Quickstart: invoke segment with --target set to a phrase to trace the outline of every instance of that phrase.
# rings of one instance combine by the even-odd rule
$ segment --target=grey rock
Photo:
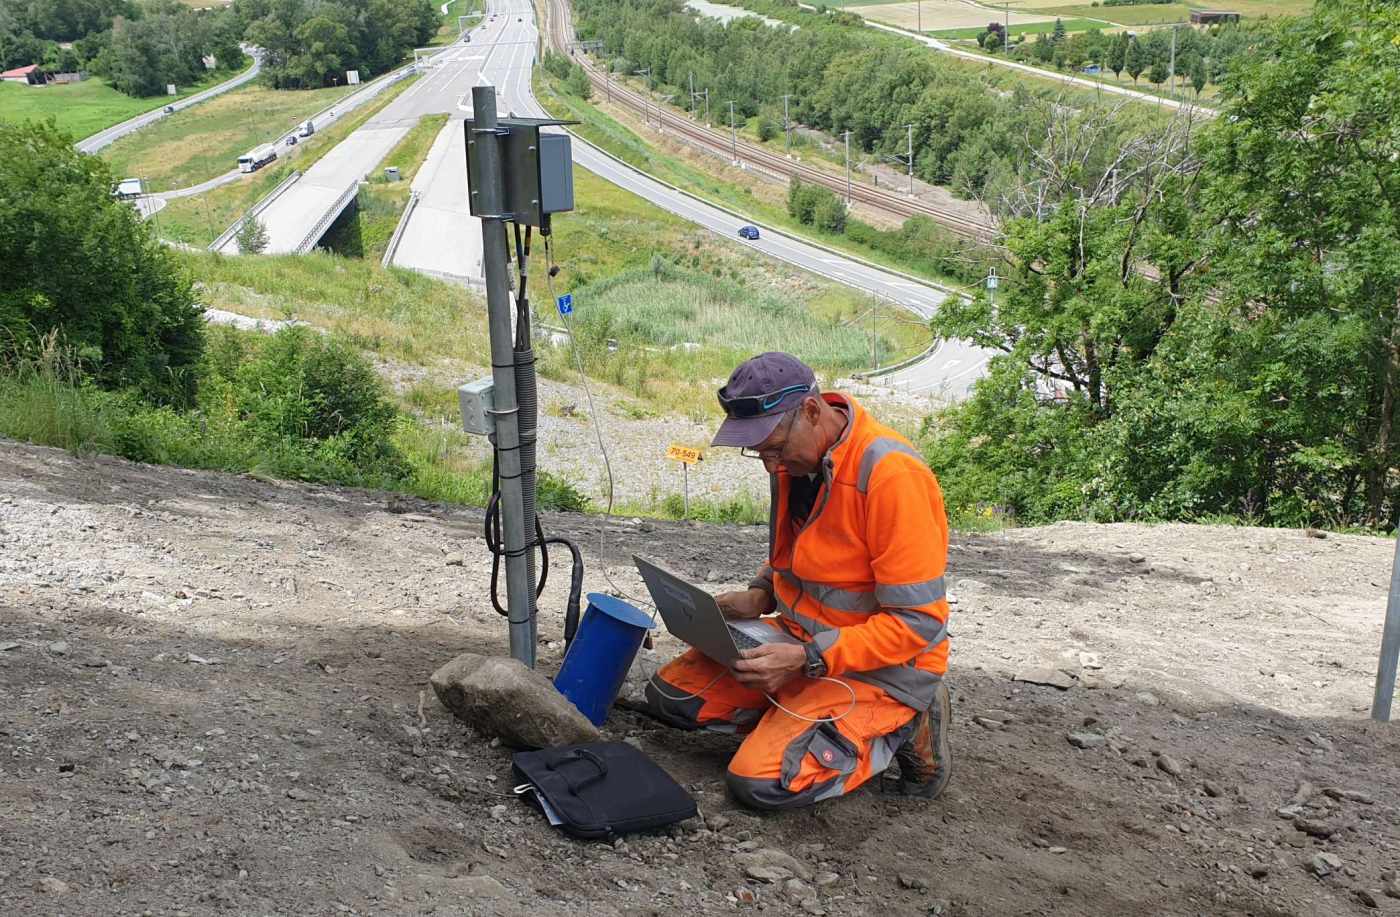
[[[1077,654],[1078,662],[1082,668],[1094,670],[1102,669],[1103,667],[1098,653],[1083,651]]]
[[[799,901],[816,898],[817,894],[816,890],[798,878],[789,878],[784,884],[784,890],[788,897],[794,900]]]
[[[1259,864],[1249,867],[1248,873],[1252,878],[1259,879],[1263,879],[1267,877],[1269,873],[1269,869],[1268,865]]]
[[[1294,826],[1300,831],[1311,836],[1324,839],[1330,837],[1338,831],[1338,826],[1310,818],[1298,817],[1293,820]]]
[[[1375,909],[1381,906],[1380,901],[1374,892],[1364,889],[1357,889],[1356,896],[1361,903],[1366,907]]]
[[[1218,798],[1225,794],[1223,790],[1216,782],[1209,780],[1205,780],[1202,784],[1202,788],[1208,797]]]
[[[1004,722],[988,717],[974,714],[973,719],[974,723],[990,731],[995,731],[1003,729],[1005,725]]]
[[[1287,804],[1290,807],[1299,807],[1305,805],[1315,795],[1317,791],[1313,784],[1307,781],[1301,781]]]
[[[518,747],[541,747],[597,741],[600,737],[597,728],[571,703],[560,694],[543,674],[529,669],[517,660],[464,653],[445,664],[431,675],[430,682],[441,703],[460,719],[481,733],[498,737],[507,744]]]
[[[986,583],[975,579],[960,579],[956,584],[955,589],[960,593],[965,593],[969,594],[986,591],[989,587]]]
[[[1388,897],[1395,899],[1400,899],[1400,883],[1394,879],[1390,879],[1383,884],[1383,893]]]
[[[740,886],[733,891],[733,895],[740,905],[750,905],[756,903],[758,895],[755,891],[745,886]]]
[[[56,641],[49,644],[47,648],[50,653],[57,656],[61,656],[66,655],[69,651],[69,645],[63,641]]]
[[[5,641],[0,643],[0,652],[5,652],[19,648],[21,644],[15,641]]]
[[[1323,852],[1313,856],[1310,862],[1311,870],[1320,877],[1326,876],[1333,872],[1341,870],[1343,865],[1341,859],[1334,854]]]
[[[1135,699],[1140,703],[1146,706],[1158,706],[1161,700],[1154,694],[1147,691],[1135,693]]]
[[[511,897],[511,892],[503,883],[489,875],[471,875],[452,880],[453,892],[465,893],[467,898],[486,898],[499,899]]]
[[[717,831],[721,831],[731,824],[731,819],[723,814],[719,814],[712,816],[707,816],[705,820],[706,825],[710,830]]]
[[[1146,559],[1145,555],[1138,553],[1131,553],[1128,558],[1131,563],[1138,564],[1144,563]]]
[[[817,873],[814,877],[813,882],[818,887],[827,887],[839,881],[840,877],[837,873],[828,871]]]
[[[793,875],[791,871],[783,867],[763,865],[750,865],[745,868],[745,875],[750,878],[769,883],[776,883],[789,878]]]
[[[1033,667],[1018,671],[1013,677],[1014,681],[1050,686],[1062,690],[1067,690],[1073,686],[1075,682],[1074,678],[1058,669],[1050,667]]]
[[[1168,775],[1175,777],[1181,776],[1183,770],[1182,765],[1171,756],[1163,754],[1157,758],[1157,768]]]
[[[464,555],[457,552],[446,554],[444,560],[445,566],[464,566],[465,560]]]
[[[807,881],[813,881],[813,872],[810,867],[785,852],[772,848],[758,848],[742,852],[735,856],[735,862],[746,869],[751,866],[772,866],[786,869],[789,873]]]
[[[929,886],[928,882],[923,878],[906,873],[899,873],[897,876],[898,884],[903,888],[912,890],[923,891],[928,890]]]
[[[1089,732],[1072,732],[1067,735],[1068,743],[1077,748],[1084,749],[1096,748],[1104,745],[1106,741],[1105,737],[1097,733]]]
[[[35,883],[35,890],[55,895],[63,895],[68,893],[72,890],[69,884],[59,879],[49,876],[45,876],[38,879]]]
[[[1323,793],[1332,799],[1349,801],[1364,805],[1374,805],[1374,797],[1362,791],[1352,790],[1346,790],[1334,787],[1324,788]]]
[[[294,787],[286,791],[287,798],[298,801],[309,801],[315,798],[313,794],[304,789]]]

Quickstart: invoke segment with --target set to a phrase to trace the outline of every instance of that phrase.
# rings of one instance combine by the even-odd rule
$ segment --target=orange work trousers
[[[803,806],[851,792],[887,768],[900,745],[914,727],[915,712],[875,686],[851,679],[838,679],[842,684],[796,676],[774,693],[774,699],[794,713],[810,719],[837,718],[835,722],[810,722],[792,715],[773,704],[763,692],[741,685],[726,668],[692,648],[660,669],[646,687],[648,711],[662,721],[678,727],[746,735],[727,768],[726,781],[731,793],[742,803],[758,809],[779,809]]]

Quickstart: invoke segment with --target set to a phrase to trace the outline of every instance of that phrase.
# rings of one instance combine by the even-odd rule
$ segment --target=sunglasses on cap
[[[759,395],[728,397],[721,391],[717,398],[728,417],[745,419],[765,415],[778,406],[791,394],[811,392],[816,389],[815,384],[801,383],[787,386],[774,392]]]

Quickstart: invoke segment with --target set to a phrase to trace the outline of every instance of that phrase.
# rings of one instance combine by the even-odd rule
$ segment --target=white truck
[[[315,132],[315,126],[313,120],[308,120],[299,125],[298,135],[302,138],[306,138],[312,136]]]
[[[251,173],[276,160],[278,154],[274,145],[265,145],[249,152],[239,157],[238,162],[239,171],[245,173]]]

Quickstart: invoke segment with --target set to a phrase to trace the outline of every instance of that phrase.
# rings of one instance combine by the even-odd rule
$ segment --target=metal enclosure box
[[[493,381],[490,376],[461,385],[458,389],[459,404],[464,432],[481,435],[491,435],[495,434],[494,409],[494,392]]]
[[[547,119],[499,118],[498,122],[504,195],[501,213],[485,213],[481,205],[479,150],[474,118],[464,120],[466,145],[469,211],[474,216],[507,219],[523,225],[542,226],[548,214],[570,210],[574,207],[569,135],[542,134],[541,126],[562,123]]]

